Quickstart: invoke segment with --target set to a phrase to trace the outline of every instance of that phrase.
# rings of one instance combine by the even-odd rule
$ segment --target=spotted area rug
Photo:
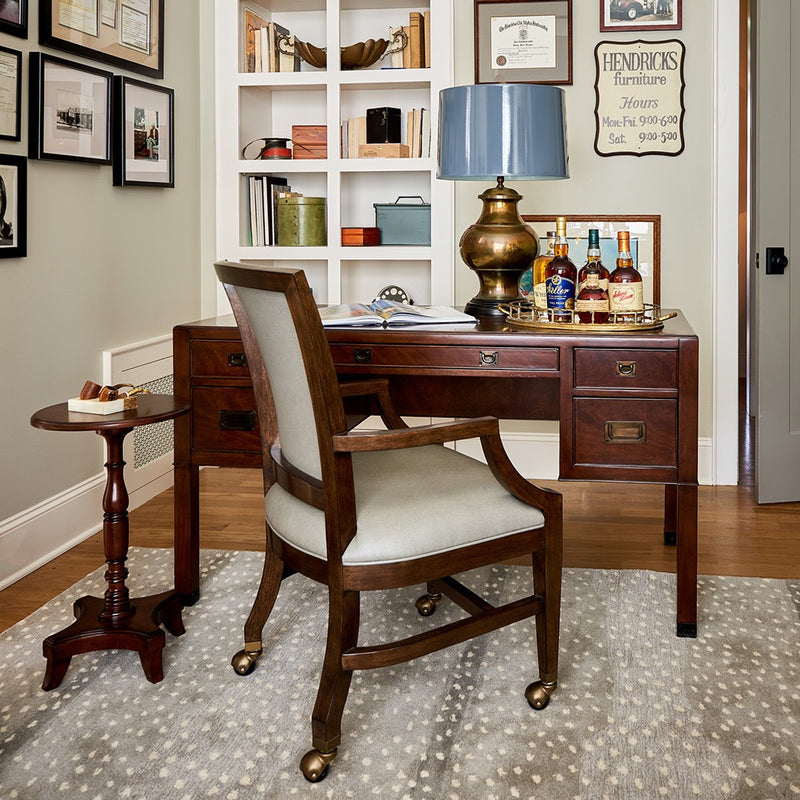
[[[201,601],[184,611],[186,635],[166,638],[163,682],[148,684],[134,652],[111,651],[75,656],[60,688],[45,694],[40,687],[44,668],[41,640],[71,622],[71,602],[80,595],[103,593],[101,568],[0,637],[0,798],[59,798],[173,800],[268,798],[431,798],[435,800],[577,800],[687,798],[754,800],[800,798],[800,581],[702,577],[699,586],[699,637],[695,640],[674,637],[675,576],[645,571],[564,570],[559,688],[545,711],[532,712],[522,694],[536,672],[532,620],[399,666],[355,674],[343,720],[343,743],[325,781],[309,785],[298,770],[299,759],[310,746],[310,719],[324,647],[326,590],[296,575],[286,579],[264,634],[265,652],[252,675],[240,677],[229,667],[230,656],[242,646],[242,627],[260,575],[262,558],[258,553],[202,551]],[[368,594],[362,601],[362,643],[416,632],[430,623],[413,609],[417,590]],[[172,582],[172,551],[133,548],[129,560],[131,593],[142,595],[162,590]],[[523,595],[529,587],[530,571],[521,567],[493,567],[470,574],[472,587],[500,599]],[[461,614],[445,600],[436,615]]]

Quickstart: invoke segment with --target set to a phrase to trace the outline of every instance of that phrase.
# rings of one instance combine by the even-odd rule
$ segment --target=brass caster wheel
[[[553,682],[547,683],[540,680],[529,685],[525,692],[525,696],[530,706],[536,710],[542,710],[549,704],[550,697],[557,687],[557,682]]]
[[[425,616],[431,616],[435,611],[438,603],[442,597],[441,593],[432,592],[421,596],[416,600],[415,605],[420,615]]]
[[[323,753],[316,749],[312,749],[303,756],[300,763],[300,769],[307,781],[314,783],[322,781],[326,777],[330,765],[337,753],[337,750],[327,753]]]
[[[244,676],[250,674],[253,670],[258,659],[261,654],[261,649],[255,650],[251,650],[243,649],[234,655],[231,661],[231,664],[237,674]]]

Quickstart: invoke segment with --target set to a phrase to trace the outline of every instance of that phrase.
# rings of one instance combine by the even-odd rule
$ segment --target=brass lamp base
[[[480,218],[463,233],[459,245],[461,257],[465,264],[477,274],[480,282],[480,291],[466,304],[465,311],[476,316],[491,317],[505,317],[497,306],[519,298],[518,283],[521,276],[532,264],[538,253],[538,237],[531,227],[522,220],[518,212],[517,205],[522,196],[514,190],[505,187],[502,175],[495,187],[485,191],[478,197],[484,202]]]

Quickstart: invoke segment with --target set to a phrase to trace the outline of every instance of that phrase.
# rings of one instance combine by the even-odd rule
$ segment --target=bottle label
[[[596,299],[576,299],[575,304],[575,310],[578,312],[607,312],[609,309],[608,300],[605,298],[598,298]]]
[[[643,286],[641,282],[635,282],[633,283],[609,284],[608,292],[609,302],[609,310],[614,312],[619,311],[642,311],[644,307],[643,302]]]
[[[535,308],[543,310],[547,308],[547,294],[545,282],[541,282],[533,286],[533,301]]]
[[[547,308],[570,309],[574,307],[575,286],[574,281],[557,274],[547,278],[546,283]]]

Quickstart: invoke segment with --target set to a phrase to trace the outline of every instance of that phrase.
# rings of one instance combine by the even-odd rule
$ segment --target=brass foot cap
[[[440,593],[429,593],[424,595],[423,595],[416,600],[415,605],[420,615],[425,616],[430,616],[435,612],[437,605],[442,596]]]
[[[307,781],[314,783],[322,781],[327,775],[330,765],[337,753],[337,750],[327,753],[323,753],[316,749],[312,749],[303,756],[300,762],[300,769]]]
[[[525,692],[525,696],[530,706],[536,710],[542,710],[549,704],[550,697],[557,687],[557,682],[553,682],[547,683],[540,680],[529,685]]]
[[[252,672],[258,659],[261,654],[262,650],[245,650],[238,651],[232,658],[231,663],[236,673],[243,676]]]

